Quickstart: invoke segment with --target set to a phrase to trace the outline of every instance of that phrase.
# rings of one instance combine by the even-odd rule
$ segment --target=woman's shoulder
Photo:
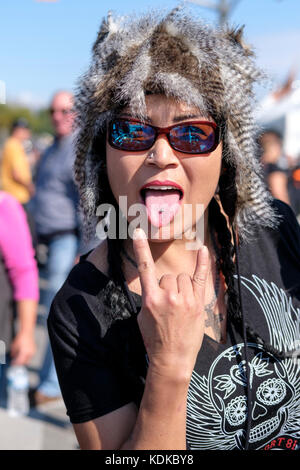
[[[271,228],[267,227],[260,227],[255,236],[250,243],[243,243],[241,253],[243,253],[244,260],[255,259],[255,269],[263,265],[263,272],[266,266],[269,273],[275,276],[276,269],[279,269],[280,276],[289,277],[293,281],[292,276],[299,279],[300,269],[300,227],[294,212],[288,204],[274,198],[271,203],[277,218],[277,222],[276,226]],[[266,279],[267,274],[264,274]]]
[[[278,225],[277,230],[281,236],[286,237],[293,240],[298,246],[300,242],[300,228],[299,223],[293,210],[289,205],[282,201],[275,198],[272,203],[275,210],[278,216]]]
[[[261,237],[265,237],[265,236],[277,239],[282,236],[289,234],[297,235],[295,236],[299,238],[300,231],[300,227],[295,214],[292,208],[286,203],[281,200],[274,198],[270,199],[270,205],[273,211],[274,217],[275,222],[272,227],[261,226],[256,233],[255,239],[259,241]]]
[[[241,251],[247,255],[244,256],[249,256],[250,253],[263,253],[263,259],[266,260],[268,255],[270,258],[270,263],[274,263],[274,259],[279,259],[281,263],[293,262],[299,265],[300,259],[300,227],[294,212],[289,205],[282,201],[277,199],[272,199],[271,203],[276,219],[276,224],[272,227],[261,227],[255,232],[255,236],[248,241],[241,243]]]
[[[276,212],[283,216],[284,217],[292,217],[292,219],[294,215],[293,211],[289,205],[285,202],[275,198],[272,198],[271,203]]]
[[[55,299],[63,302],[66,299],[68,299],[73,296],[82,296],[91,299],[96,298],[98,301],[102,291],[111,280],[107,274],[105,250],[105,246],[97,246],[96,248],[81,256],[78,262],[73,266],[65,282],[56,295]]]
[[[125,294],[122,287],[107,275],[106,250],[105,245],[97,247],[92,251],[82,256],[79,261],[71,270],[65,282],[53,300],[49,316],[49,322],[63,324],[72,323],[78,330],[78,325],[82,324],[86,325],[88,321],[95,326],[100,327],[103,335],[107,330],[116,320],[129,318],[132,314],[130,303]]]

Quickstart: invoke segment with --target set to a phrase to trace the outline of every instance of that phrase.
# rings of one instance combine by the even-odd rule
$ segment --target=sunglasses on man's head
[[[191,121],[173,125],[165,128],[158,127],[143,123],[137,120],[128,118],[118,118],[110,122],[108,130],[108,140],[110,145],[116,149],[135,152],[147,150],[151,148],[159,135],[166,135],[170,146],[175,150],[182,153],[191,154],[207,154],[215,150],[219,143],[219,129],[215,123],[208,121]]]

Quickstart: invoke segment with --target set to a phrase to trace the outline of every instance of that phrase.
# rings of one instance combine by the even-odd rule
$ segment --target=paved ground
[[[67,416],[64,404],[62,400],[58,400],[31,410],[29,416],[23,417],[11,417],[4,408],[0,408],[0,450],[71,450],[78,449],[78,444],[71,425]],[[37,353],[29,366],[30,378],[31,387],[37,385],[37,373],[41,365],[45,347],[46,331],[42,319],[40,315],[40,320],[37,325],[36,330]]]

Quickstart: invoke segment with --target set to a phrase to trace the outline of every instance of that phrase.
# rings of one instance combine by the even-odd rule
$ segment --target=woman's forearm
[[[37,313],[37,307],[38,303],[36,300],[28,299],[18,300],[16,304],[17,306],[18,333],[29,334],[33,334],[35,328]]]
[[[177,376],[172,377],[158,373],[149,367],[143,398],[140,407],[136,423],[130,437],[122,447],[122,449],[133,450],[186,450],[186,409],[189,380],[180,373],[180,368],[177,372]]]
[[[141,332],[149,360],[149,366],[147,374],[144,392],[136,422],[130,437],[123,446],[124,449],[149,449],[182,450],[186,449],[186,413],[188,389],[192,373],[198,353],[201,347],[204,331],[204,303],[205,285],[208,268],[208,249],[204,246],[197,253],[196,266],[192,277],[187,273],[176,276],[168,275],[162,276],[158,285],[155,270],[155,265],[147,239],[143,230],[137,229],[133,240],[135,255],[138,267],[142,290],[143,304],[137,318],[138,325]]]

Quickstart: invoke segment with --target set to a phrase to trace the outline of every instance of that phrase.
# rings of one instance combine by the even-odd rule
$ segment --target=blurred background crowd
[[[29,381],[27,388],[28,404],[21,404],[18,413],[29,414],[31,408],[60,399],[60,393],[49,343],[45,341],[42,351],[37,351],[36,338],[36,326],[40,325],[46,331],[46,320],[53,297],[64,281],[73,265],[78,262],[79,256],[94,247],[98,239],[92,240],[89,245],[82,241],[82,225],[78,204],[78,195],[73,176],[74,146],[74,100],[71,88],[49,93],[47,105],[33,108],[4,100],[0,107],[0,353],[0,407],[4,410],[11,410],[16,405],[10,402],[8,383],[11,369],[16,366],[28,372],[37,353],[42,357],[34,385]],[[260,97],[255,111],[258,123],[257,140],[257,157],[261,162],[266,184],[273,196],[284,201],[293,208],[300,224],[300,83],[296,72],[290,63],[290,69],[284,69],[285,79],[274,84],[273,90]],[[221,24],[227,19],[224,8],[218,10],[217,6],[227,6],[227,15],[237,2],[220,0],[214,3]],[[98,15],[97,22],[108,11],[108,5]],[[253,0],[240,0],[245,4]],[[201,5],[201,0],[192,2]],[[78,65],[78,75],[82,72]],[[277,0],[269,0],[274,4]]]
[[[5,361],[1,371],[1,405],[10,409],[12,405],[9,401],[7,371],[12,366],[27,366],[35,353],[35,334],[34,327],[39,314],[46,319],[54,296],[63,283],[79,255],[91,247],[82,242],[82,232],[78,201],[78,195],[73,176],[74,146],[74,127],[73,94],[68,91],[58,91],[51,99],[49,113],[53,134],[42,138],[43,149],[40,136],[35,137],[29,122],[23,115],[13,120],[1,145],[0,176],[1,185],[0,200],[0,270],[0,295],[3,300],[0,305],[1,338],[6,344]],[[36,390],[29,390],[30,405],[34,406],[60,398],[60,393],[50,347],[48,342],[39,376],[39,382]]]

